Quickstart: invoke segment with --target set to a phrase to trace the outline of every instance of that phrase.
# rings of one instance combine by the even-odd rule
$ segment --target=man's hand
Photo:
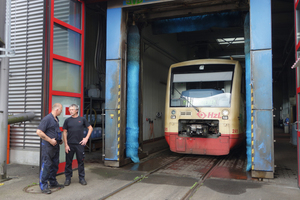
[[[65,152],[68,154],[70,150],[69,146],[67,145],[65,145]]]
[[[57,140],[56,142],[55,138],[53,138],[49,140],[49,143],[53,146],[55,146],[57,144]]]
[[[83,139],[79,144],[83,145],[84,147],[88,141],[88,139],[87,138],[83,138]]]

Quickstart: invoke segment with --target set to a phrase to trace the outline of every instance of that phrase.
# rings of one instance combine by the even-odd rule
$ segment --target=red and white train
[[[230,150],[245,140],[245,106],[243,97],[241,90],[242,69],[238,61],[219,59],[203,59],[199,60],[195,60],[172,64],[169,70],[166,95],[165,114],[165,137],[170,147],[171,151],[179,153],[190,154],[217,155],[225,155],[229,154]]]

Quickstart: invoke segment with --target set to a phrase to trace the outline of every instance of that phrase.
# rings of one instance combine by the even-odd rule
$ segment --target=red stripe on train
[[[178,133],[174,132],[165,132],[165,136],[166,140],[168,143],[171,151],[179,153],[191,154],[212,155],[225,155],[229,154],[230,150],[231,149],[242,142],[245,138],[245,134],[222,134],[220,137],[216,138],[210,138],[188,137],[182,137],[178,136]]]

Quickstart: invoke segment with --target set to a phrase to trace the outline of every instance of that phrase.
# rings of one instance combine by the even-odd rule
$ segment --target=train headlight
[[[224,120],[228,120],[228,117],[229,111],[225,109],[223,110],[222,111],[222,116],[223,114],[222,119]]]
[[[226,110],[222,110],[222,115],[224,116],[228,116],[229,112],[229,111],[225,109]]]
[[[176,115],[171,115],[171,119],[176,119]]]
[[[176,113],[175,109],[174,111],[173,109],[171,112],[172,115],[175,115]]]

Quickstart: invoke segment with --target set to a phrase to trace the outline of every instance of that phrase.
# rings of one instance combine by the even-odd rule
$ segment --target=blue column
[[[121,73],[121,28],[122,8],[107,9],[107,36],[106,71],[106,78],[105,111],[105,161],[113,161],[109,165],[115,166],[119,166],[120,144],[120,95]]]
[[[251,169],[252,162],[251,159],[252,155],[251,154],[251,105],[251,83],[250,54],[250,24],[249,13],[248,13],[245,18],[244,27],[244,38],[245,44],[244,42],[245,62],[245,75],[246,95],[246,141],[247,161],[247,169],[245,170],[250,171]]]
[[[273,113],[272,109],[273,105],[272,96],[272,49],[271,26],[271,0],[250,0],[250,53],[252,94],[252,108],[253,116],[251,120],[252,124],[251,144],[252,152],[252,158],[251,156],[252,163],[251,167],[252,173],[252,177],[265,178],[273,178],[274,166],[274,155],[273,132]]]

